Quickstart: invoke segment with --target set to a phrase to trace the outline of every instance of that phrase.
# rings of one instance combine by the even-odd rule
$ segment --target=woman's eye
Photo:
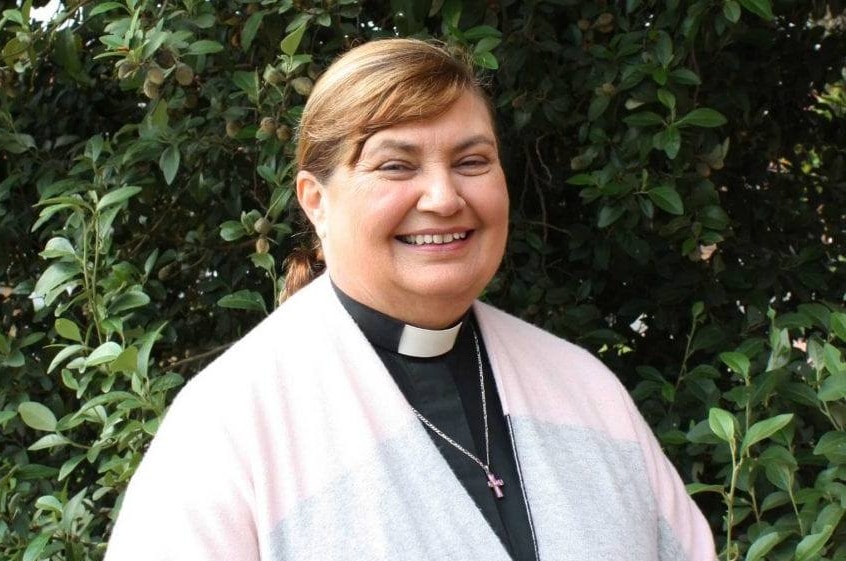
[[[409,171],[413,169],[411,165],[405,162],[395,161],[392,161],[381,164],[378,168],[379,171],[392,172],[404,172]]]
[[[479,158],[473,158],[460,161],[458,164],[459,169],[468,171],[473,172],[480,172],[485,170],[490,166],[488,160]]]

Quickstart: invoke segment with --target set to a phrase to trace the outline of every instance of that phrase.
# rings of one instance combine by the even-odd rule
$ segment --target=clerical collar
[[[375,346],[407,356],[418,358],[430,358],[442,355],[452,350],[463,322],[442,330],[432,330],[415,327],[388,316],[353,299],[332,283],[334,289],[344,307],[352,317],[369,341]]]

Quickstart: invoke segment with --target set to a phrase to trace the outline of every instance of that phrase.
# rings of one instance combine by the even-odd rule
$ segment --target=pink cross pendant
[[[499,478],[491,472],[487,472],[488,485],[492,490],[496,498],[500,499],[504,497],[504,494],[501,488],[504,484],[503,480]]]

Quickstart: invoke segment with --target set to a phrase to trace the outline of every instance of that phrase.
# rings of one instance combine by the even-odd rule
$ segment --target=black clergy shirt
[[[428,434],[513,559],[517,561],[533,561],[537,559],[524,492],[520,482],[508,424],[504,416],[482,339],[472,312],[467,312],[452,349],[439,356],[420,358],[401,354],[397,351],[405,324],[354,300],[332,284],[341,302],[370,342],[409,403],[438,428],[485,463],[485,443],[483,413],[477,355],[474,340],[474,330],[478,337],[481,353],[487,410],[490,448],[490,471],[504,481],[503,498],[497,499],[490,488],[484,471],[472,460],[427,427]]]

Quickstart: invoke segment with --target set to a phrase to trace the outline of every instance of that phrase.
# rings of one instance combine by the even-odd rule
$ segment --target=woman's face
[[[366,141],[357,162],[352,166],[340,165],[326,182],[320,182],[309,172],[300,172],[297,179],[298,196],[321,238],[329,274],[336,285],[353,298],[395,318],[423,327],[438,328],[453,323],[463,314],[493,276],[502,259],[507,235],[508,195],[491,121],[485,103],[473,93],[465,93],[447,112],[435,119],[403,124],[379,131]]]

